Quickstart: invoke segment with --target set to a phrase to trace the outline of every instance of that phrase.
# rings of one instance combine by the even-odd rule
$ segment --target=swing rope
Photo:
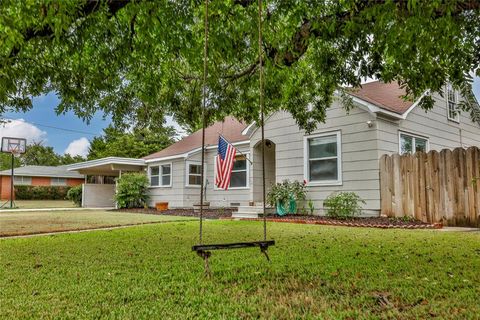
[[[205,152],[205,138],[206,116],[206,90],[207,86],[208,66],[208,7],[209,1],[205,0],[205,4],[204,33],[204,68],[203,73],[202,102],[202,140],[201,163],[201,180],[200,203],[200,218],[199,239],[199,243],[203,245],[203,220],[204,198],[204,192]]]
[[[262,0],[258,0],[258,40],[259,68],[259,102],[261,117],[261,138],[262,166],[262,189],[263,211],[263,228],[264,242],[267,238],[266,211],[266,193],[265,170],[265,143],[264,120],[264,89],[263,66],[262,41]]]
[[[192,247],[192,250],[204,259],[206,276],[210,276],[208,260],[211,255],[211,250],[245,248],[258,246],[269,262],[270,260],[267,251],[269,247],[274,245],[275,241],[271,240],[267,241],[266,207],[265,162],[265,144],[264,121],[264,73],[262,47],[262,0],[258,0],[258,34],[259,74],[259,102],[261,122],[261,137],[262,169],[262,180],[263,218],[263,241],[244,242],[238,243],[216,244],[203,245],[203,221],[205,182],[204,180],[205,154],[205,129],[207,122],[207,90],[208,68],[208,45],[209,33],[208,8],[209,0],[205,0],[204,21],[204,62],[202,96],[202,137],[201,160],[201,180],[200,203],[200,215],[199,244]]]

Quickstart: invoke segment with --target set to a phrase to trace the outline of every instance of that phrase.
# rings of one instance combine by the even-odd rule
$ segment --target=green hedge
[[[69,186],[37,186],[19,185],[15,187],[15,199],[20,200],[65,200],[68,192],[70,188]]]

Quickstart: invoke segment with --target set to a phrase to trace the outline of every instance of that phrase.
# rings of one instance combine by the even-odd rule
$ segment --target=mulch
[[[190,217],[199,217],[199,213],[194,211],[192,208],[176,209],[170,209],[162,211],[158,211],[154,208],[146,208],[148,209],[141,208],[136,209],[117,209],[114,211],[128,212],[149,214],[160,215],[168,215]],[[205,209],[203,212],[203,218],[210,219],[231,218],[233,210],[235,209],[229,208],[223,209]]]
[[[409,229],[439,229],[443,227],[442,223],[429,224],[419,220],[382,217],[359,217],[346,220],[335,219],[323,216],[307,215],[287,215],[283,216],[269,215],[266,221],[273,222],[278,222],[304,224],[331,225],[336,226],[363,227],[368,227],[388,229],[392,228]],[[157,211],[155,208],[141,209],[117,209],[116,211],[162,215],[168,215],[192,217],[199,217],[199,212],[194,212],[191,208],[179,209],[171,209],[163,211]],[[204,210],[203,215],[204,219],[232,219],[231,214],[236,209],[228,208],[223,209],[212,209]],[[263,220],[263,218],[253,219],[255,218],[243,218],[239,220],[250,220],[254,221]]]
[[[394,228],[403,229],[440,229],[444,226],[440,223],[436,223],[432,224],[423,222],[419,220],[409,219],[403,219],[383,217],[360,217],[343,220],[322,216],[294,215],[288,215],[284,216],[268,216],[266,220],[270,222],[279,222],[290,223],[305,224],[328,225],[338,226],[359,227],[364,227],[388,229]],[[256,219],[250,218],[243,218],[239,220],[250,220],[257,221],[264,220],[261,218]]]

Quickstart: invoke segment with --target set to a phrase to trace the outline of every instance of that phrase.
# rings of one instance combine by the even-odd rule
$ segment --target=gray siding
[[[414,108],[408,115],[405,120],[395,121],[380,118],[377,118],[376,124],[378,128],[379,155],[395,153],[399,153],[399,132],[402,131],[408,133],[416,134],[428,138],[430,150],[452,149],[458,147],[480,146],[480,127],[478,123],[472,122],[468,114],[464,112],[460,112],[460,119],[459,123],[447,119],[447,104],[445,99],[438,94],[434,95],[436,102],[433,109],[427,112],[419,107]]]
[[[250,180],[247,188],[237,189],[230,189],[226,191],[222,190],[216,189],[214,183],[214,176],[215,168],[214,164],[217,151],[215,148],[208,148],[205,157],[207,186],[206,195],[206,201],[210,202],[210,206],[215,207],[229,207],[233,204],[238,203],[241,205],[248,205],[250,199],[250,192],[251,182]],[[195,203],[199,202],[200,192],[200,188],[196,187],[185,187],[185,204],[187,207],[191,206]],[[247,142],[246,144],[236,145],[237,150],[245,154],[249,158],[251,157],[250,152],[250,146]],[[201,153],[199,152],[190,156],[186,161],[194,161],[201,162]],[[252,166],[247,162],[247,167],[249,171],[249,176],[251,181],[252,173]]]
[[[115,184],[82,184],[82,207],[89,208],[110,208],[115,207],[114,195],[115,195]]]
[[[149,163],[147,173],[151,172],[149,167],[172,163],[172,183],[171,187],[149,187],[149,194],[150,198],[149,202],[149,206],[154,207],[156,202],[168,202],[170,208],[180,208],[185,207],[183,197],[185,189],[184,187],[185,183],[184,179],[185,177],[185,162],[182,157],[178,159]]]
[[[335,102],[327,112],[327,119],[325,123],[319,124],[317,129],[312,134],[341,131],[342,146],[342,166],[343,174],[342,185],[314,186],[307,186],[308,192],[307,198],[314,201],[316,213],[323,214],[323,200],[334,191],[354,191],[368,202],[364,208],[366,216],[378,214],[380,204],[377,143],[376,138],[376,129],[368,127],[367,121],[374,120],[374,115],[357,107],[347,115],[339,102]],[[265,137],[275,143],[276,182],[280,182],[285,179],[304,181],[304,142],[305,132],[299,128],[289,113],[281,111],[274,114],[265,122]],[[255,145],[260,139],[260,130],[256,130],[251,137],[251,145]]]
[[[468,114],[461,112],[459,124],[448,120],[445,98],[435,95],[436,103],[433,109],[427,113],[418,107],[414,108],[405,120],[396,120],[371,113],[364,107],[353,108],[348,115],[339,102],[335,101],[332,107],[328,109],[326,123],[320,124],[313,134],[341,131],[342,181],[341,185],[307,186],[308,194],[307,199],[313,199],[317,214],[323,214],[323,200],[333,192],[340,191],[354,191],[367,202],[364,208],[364,215],[378,215],[380,208],[379,173],[379,158],[384,154],[398,153],[399,147],[399,131],[428,137],[430,149],[439,150],[446,148],[465,147],[480,144],[480,126],[470,120]],[[304,146],[305,132],[299,128],[289,113],[281,111],[269,116],[265,124],[265,138],[273,142],[273,147],[267,150],[266,157],[267,191],[273,182],[280,182],[286,179],[304,181]],[[249,187],[240,189],[218,190],[214,187],[214,158],[217,152],[215,148],[209,148],[206,153],[206,177],[207,183],[206,200],[214,207],[228,207],[235,203],[246,206],[251,201],[261,202],[262,181],[261,176],[260,130],[255,130],[250,138],[250,143],[235,146],[254,163],[249,166]],[[181,158],[175,160],[152,163],[148,165],[158,165],[164,163],[172,163],[172,187],[151,187],[150,192],[151,197],[150,206],[160,201],[168,201],[171,207],[190,207],[199,201],[200,187],[186,186],[187,177],[186,166],[187,161],[200,162],[202,155],[198,152],[190,155],[187,159]],[[367,121],[372,121],[372,128],[367,125]]]
[[[200,201],[200,186],[187,186],[187,163],[201,163],[201,152],[192,153],[188,158],[180,158],[172,160],[149,163],[148,173],[150,167],[165,164],[172,163],[172,187],[152,187],[149,189],[150,199],[149,206],[153,207],[156,202],[169,202],[169,207],[174,208],[189,208]],[[249,187],[240,189],[230,189],[226,191],[216,189],[214,185],[214,159],[217,153],[216,149],[209,148],[206,152],[205,165],[206,163],[206,179],[207,183],[206,196],[205,200],[209,202],[212,207],[230,207],[232,203],[240,203],[240,205],[248,205],[250,198],[250,187],[251,183],[249,183]],[[237,149],[244,153],[249,157],[250,148],[248,143],[242,145],[238,145]],[[249,173],[249,177],[252,177],[251,167],[248,163]]]

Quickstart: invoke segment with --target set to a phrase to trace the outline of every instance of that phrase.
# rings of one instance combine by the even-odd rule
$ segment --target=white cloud
[[[20,119],[16,120],[11,120],[1,125],[0,126],[0,137],[12,137],[23,138],[27,139],[27,144],[30,144],[34,142],[45,142],[47,137],[47,132],[41,130],[34,125],[24,121],[24,119]]]
[[[84,157],[88,154],[90,143],[87,138],[83,137],[79,139],[77,139],[72,141],[65,150],[64,152],[65,154],[69,154],[72,156],[80,155],[80,156]]]

